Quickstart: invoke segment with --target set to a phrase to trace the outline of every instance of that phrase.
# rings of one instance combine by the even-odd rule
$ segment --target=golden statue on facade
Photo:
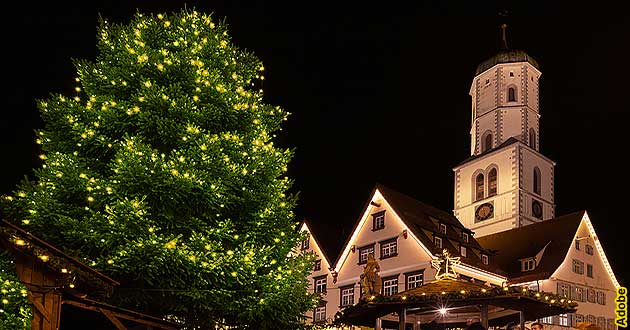
[[[380,294],[382,283],[381,279],[378,273],[380,271],[380,267],[378,263],[375,259],[373,253],[369,253],[367,258],[367,262],[364,268],[363,272],[360,276],[360,281],[362,292],[361,297],[370,297],[374,295]]]

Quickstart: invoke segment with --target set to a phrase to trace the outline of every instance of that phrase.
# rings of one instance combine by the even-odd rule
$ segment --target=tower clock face
[[[476,221],[482,221],[493,217],[493,213],[494,209],[492,203],[485,203],[478,206],[475,211],[475,217]]]
[[[542,209],[542,205],[539,201],[535,200],[533,200],[532,203],[532,213],[534,217],[541,219],[542,217],[543,210]]]

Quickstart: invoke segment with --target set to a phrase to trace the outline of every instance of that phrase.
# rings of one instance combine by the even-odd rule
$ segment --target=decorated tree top
[[[98,32],[98,55],[95,61],[76,60],[76,95],[53,95],[37,103],[46,126],[37,132],[37,143],[41,145],[43,165],[35,173],[35,180],[22,182],[13,196],[4,196],[1,212],[3,216],[120,281],[123,285],[113,295],[116,302],[153,314],[168,315],[191,324],[212,328],[217,324],[264,327],[294,327],[313,300],[306,292],[306,279],[310,266],[306,259],[291,252],[299,240],[293,213],[295,198],[288,194],[291,182],[285,175],[292,151],[275,147],[272,140],[288,113],[279,107],[264,103],[262,91],[255,86],[263,79],[263,65],[254,55],[238,48],[231,42],[225,25],[193,10],[185,10],[171,15],[137,15],[127,24],[113,24],[103,19]]]

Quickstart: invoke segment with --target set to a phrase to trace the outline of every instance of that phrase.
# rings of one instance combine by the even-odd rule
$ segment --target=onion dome
[[[535,59],[530,56],[523,50],[511,49],[508,48],[506,38],[506,29],[507,25],[503,23],[502,28],[502,40],[501,47],[500,51],[488,59],[484,61],[479,64],[476,70],[475,75],[477,75],[489,69],[495,65],[503,63],[528,62],[536,68],[540,70],[539,65]]]

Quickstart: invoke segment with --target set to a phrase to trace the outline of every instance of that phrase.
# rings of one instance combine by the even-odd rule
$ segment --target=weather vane
[[[509,14],[508,10],[504,9],[503,8],[498,14],[503,22],[501,25],[502,33],[501,47],[504,51],[508,49],[506,33],[507,24],[506,23]]]
[[[446,249],[443,249],[442,255],[436,259],[431,261],[432,266],[437,270],[435,277],[437,280],[448,279],[455,279],[459,276],[455,271],[454,266],[460,264],[460,257],[451,257],[449,253]]]

